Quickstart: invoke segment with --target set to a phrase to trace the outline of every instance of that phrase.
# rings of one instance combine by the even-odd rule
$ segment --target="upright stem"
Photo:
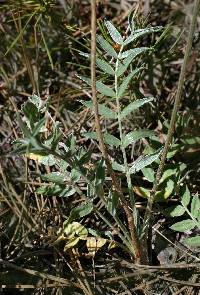
[[[146,211],[145,213],[143,229],[144,234],[144,238],[147,242],[148,235],[148,231],[151,227],[150,225],[152,208],[154,203],[155,195],[157,191],[160,180],[161,179],[168,151],[169,150],[172,139],[174,132],[175,123],[178,111],[183,90],[185,76],[187,68],[187,64],[189,59],[190,52],[192,47],[192,43],[195,31],[195,29],[197,21],[197,16],[199,12],[200,6],[200,0],[196,0],[194,4],[193,11],[192,21],[190,27],[186,48],[180,74],[178,83],[178,87],[176,95],[173,109],[171,117],[170,124],[166,140],[162,154],[160,164],[157,171],[156,176],[151,194],[148,200]]]
[[[127,158],[126,153],[124,146],[124,138],[122,126],[121,115],[121,107],[118,94],[118,81],[117,72],[119,64],[119,58],[117,58],[115,66],[115,92],[116,98],[117,112],[118,122],[120,137],[121,145],[121,149],[123,157],[124,164],[126,176],[128,187],[129,195],[130,197],[133,214],[132,214],[129,209],[129,212],[127,216],[129,229],[130,231],[132,242],[136,251],[136,258],[139,263],[142,263],[142,260],[139,240],[137,230],[136,223],[137,225],[137,217],[135,203],[132,187],[131,177],[130,176]],[[118,56],[120,55],[123,49],[123,45],[122,45]]]
[[[126,153],[124,146],[124,138],[122,126],[121,115],[121,106],[118,95],[118,77],[116,74],[119,64],[119,59],[117,58],[115,66],[115,90],[117,109],[117,113],[119,129],[121,145],[121,149],[123,157],[124,164],[127,182],[129,194],[131,202],[135,224],[137,223],[137,217],[135,204],[135,200],[133,192],[131,179],[129,170],[127,158]],[[118,56],[120,55],[123,50],[123,45],[122,45]]]
[[[96,0],[91,0],[91,15],[92,13],[91,20],[91,77],[92,91],[93,107],[95,119],[95,124],[96,130],[101,152],[105,160],[106,165],[108,172],[111,176],[113,186],[113,190],[119,195],[123,208],[127,217],[129,229],[131,237],[132,247],[134,251],[135,255],[135,259],[137,263],[141,263],[141,250],[139,246],[138,238],[135,225],[134,219],[132,213],[124,196],[119,182],[117,177],[113,170],[104,142],[103,135],[101,128],[99,114],[98,109],[98,105],[96,91]],[[122,128],[119,129],[122,130]]]

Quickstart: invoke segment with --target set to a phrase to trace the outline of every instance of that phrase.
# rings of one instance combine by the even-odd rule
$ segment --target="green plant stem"
[[[186,206],[182,205],[185,209],[185,210],[190,217],[194,222],[199,229],[200,229],[200,222],[197,221],[197,219],[195,219],[193,215],[192,215]]]
[[[130,231],[132,242],[136,257],[136,260],[140,263],[142,263],[142,254],[140,249],[141,249],[139,242],[136,225],[137,223],[137,216],[134,197],[132,188],[132,184],[130,175],[129,170],[126,153],[123,142],[124,140],[121,117],[121,107],[118,94],[118,78],[116,73],[118,69],[119,63],[119,58],[117,58],[115,66],[115,91],[116,99],[117,111],[118,123],[120,136],[121,146],[120,144],[123,157],[124,164],[127,182],[130,199],[133,212],[129,212],[127,216],[129,229]],[[123,46],[121,46],[120,51],[118,55],[119,56],[123,50]]]
[[[95,119],[95,125],[101,152],[104,158],[108,171],[111,176],[113,186],[113,190],[118,194],[120,199],[122,203],[123,208],[127,217],[132,243],[132,245],[135,255],[135,259],[137,263],[141,263],[141,253],[139,245],[138,240],[134,219],[132,213],[124,196],[119,182],[117,177],[113,170],[104,142],[103,135],[100,123],[99,113],[98,108],[98,104],[96,92],[96,0],[91,0],[91,75],[92,93],[93,107]]]
[[[152,235],[149,232],[151,229],[152,209],[155,197],[163,171],[165,164],[166,159],[174,133],[175,123],[180,104],[181,97],[182,95],[187,66],[191,49],[197,21],[197,16],[199,11],[200,5],[200,0],[196,0],[194,4],[193,11],[192,21],[190,27],[186,48],[182,65],[178,83],[178,87],[175,99],[169,127],[167,136],[163,151],[161,157],[160,163],[157,171],[156,176],[150,197],[149,197],[144,218],[143,230],[144,236],[145,246],[147,250],[147,243],[148,235]]]
[[[124,138],[122,126],[121,115],[121,107],[118,95],[118,78],[116,74],[115,75],[115,91],[116,97],[117,111],[117,115],[119,128],[121,145],[121,149],[123,157],[125,172],[127,180],[129,194],[131,202],[135,224],[137,223],[137,216],[135,204],[135,200],[132,187],[132,183],[130,174],[128,164],[126,153],[124,146]],[[119,64],[119,60],[117,57],[115,68],[115,73],[117,72]],[[122,45],[119,54],[120,55],[123,49],[123,47]]]

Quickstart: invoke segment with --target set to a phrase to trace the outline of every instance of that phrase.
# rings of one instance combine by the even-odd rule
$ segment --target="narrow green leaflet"
[[[150,182],[154,182],[155,174],[154,170],[153,169],[148,167],[144,167],[142,170],[142,172],[144,176],[146,179],[147,180]]]
[[[169,169],[165,170],[160,181],[160,183],[164,182],[164,181],[173,175],[175,175],[177,173],[177,169],[175,168],[171,169]]]
[[[117,215],[116,214],[116,210],[119,202],[119,195],[115,192],[110,191],[109,194],[108,198],[107,199],[107,209],[109,213],[113,216]]]
[[[115,93],[112,89],[101,82],[99,81],[97,81],[96,84],[97,90],[102,94],[109,97],[115,97]],[[77,75],[77,77],[81,79],[81,80],[85,82],[90,86],[91,86],[91,79],[86,77]]]
[[[93,210],[93,204],[91,202],[87,202],[89,203],[84,204],[72,209],[70,213],[70,215],[67,220],[67,223],[70,223],[75,220],[80,219],[90,214]]]
[[[106,143],[112,146],[112,145],[116,146],[120,146],[121,143],[119,139],[112,135],[108,133],[105,133],[104,135],[104,139]]]
[[[69,224],[67,223],[69,222],[64,222],[64,227],[63,231],[65,235],[66,238],[69,239],[75,236],[79,236],[80,238],[85,239],[87,237],[88,233],[87,229],[81,224],[77,222],[73,222]]]
[[[191,213],[193,217],[197,218],[199,213],[200,213],[200,199],[198,195],[197,195],[192,198],[191,207]]]
[[[29,101],[35,105],[37,107],[38,111],[41,110],[42,110],[42,103],[43,105],[41,98],[38,96],[34,94],[30,97],[29,96]]]
[[[38,194],[41,194],[47,196],[60,196],[58,195],[62,192],[63,188],[58,185],[53,184],[53,185],[42,186],[38,188],[37,188],[35,192]]]
[[[106,73],[111,75],[115,75],[115,72],[111,65],[105,61],[101,59],[97,58],[96,61],[97,66]]]
[[[190,246],[199,247],[200,247],[200,236],[197,236],[193,237],[184,239],[184,241],[183,242],[188,245]]]
[[[139,73],[140,70],[144,68],[139,68],[137,69],[136,69],[129,74],[123,81],[119,87],[118,96],[119,98],[123,96],[129,84],[129,83],[134,76]]]
[[[108,119],[117,119],[117,115],[116,112],[115,112],[109,108],[102,104],[98,104],[99,114],[105,118]],[[92,110],[93,108],[93,102],[91,101],[81,101],[81,103]]]
[[[148,97],[150,98],[145,98],[137,100],[131,103],[126,107],[122,110],[121,115],[121,119],[125,118],[127,116],[132,112],[136,110],[143,105],[149,102],[153,101],[154,98],[152,97]]]
[[[30,127],[31,126],[38,121],[39,117],[39,111],[37,107],[33,102],[29,101],[28,101],[23,105],[22,110],[29,122]]]
[[[41,175],[41,177],[43,180],[59,184],[63,184],[65,183],[65,179],[66,175],[63,173],[57,172],[52,172],[50,173],[45,175]]]
[[[135,57],[131,55],[129,56],[120,62],[119,63],[118,69],[117,69],[116,73],[117,77],[119,77],[124,74],[124,73],[127,69],[128,67],[131,63],[134,58]]]
[[[63,197],[66,198],[71,196],[75,194],[76,192],[76,191],[73,187],[67,186],[66,185],[65,189],[63,189],[61,193],[60,192],[59,197]]]
[[[99,187],[99,185],[102,186],[105,181],[105,162],[102,158],[98,163],[96,168],[95,175],[95,179],[94,181],[96,189],[98,185]]]
[[[51,155],[49,155],[42,157],[42,158],[39,162],[44,165],[48,166],[52,166],[56,164],[56,160],[54,156],[50,154]]]
[[[166,199],[169,198],[169,197],[172,193],[174,189],[175,185],[174,181],[171,179],[170,178],[167,182],[167,184],[165,188],[164,198]]]
[[[115,93],[112,89],[101,82],[99,81],[97,81],[96,84],[97,90],[102,94],[109,97],[115,97]]]
[[[121,35],[117,29],[115,27],[110,21],[105,21],[105,24],[111,37],[113,40],[115,42],[122,45],[123,43],[123,39]]]
[[[175,231],[182,232],[188,231],[193,229],[196,225],[195,221],[194,221],[190,219],[186,219],[188,220],[184,220],[176,223],[171,226],[170,228]]]
[[[182,197],[181,202],[184,207],[187,207],[190,202],[191,197],[190,194],[189,190],[187,186],[185,186],[185,190]]]
[[[131,132],[126,135],[125,136],[123,142],[124,147],[126,148],[128,145],[133,143],[143,138],[150,137],[154,135],[154,132],[150,130],[136,130]]]
[[[148,50],[151,50],[147,47],[142,47],[140,48],[136,48],[132,49],[122,52],[120,56],[119,55],[119,59],[123,59],[129,57],[127,56],[132,56],[132,58],[134,58],[140,54]]]
[[[133,164],[129,171],[131,175],[132,174],[133,174],[141,170],[145,167],[149,165],[158,159],[162,151],[162,149],[157,150],[155,153],[154,153],[150,155],[144,156],[139,157]]]
[[[141,29],[134,31],[133,32],[124,42],[124,45],[130,44],[129,43],[134,41],[140,37],[141,37],[147,34],[157,32],[161,30],[163,28],[160,26],[156,27],[154,27],[143,29]]]
[[[179,205],[175,206],[174,206],[166,209],[165,212],[166,214],[172,217],[176,217],[181,216],[185,213],[185,208],[183,206]]]
[[[92,56],[90,54],[80,51],[79,50],[79,55],[83,56],[87,58],[90,58]]]
[[[32,135],[31,135],[30,131],[27,127],[26,123],[23,122],[19,114],[17,112],[17,119],[20,127],[24,135],[27,139],[30,139]]]
[[[117,171],[124,172],[125,172],[125,170],[124,166],[120,164],[113,160],[112,163],[112,168]]]
[[[104,49],[107,54],[115,58],[117,58],[117,56],[118,56],[116,51],[114,49],[109,43],[109,42],[105,40],[102,36],[97,35],[97,40],[100,46]]]
[[[112,135],[107,133],[105,133],[104,136],[105,143],[112,146],[120,146],[121,143],[119,139]],[[97,140],[97,136],[96,132],[87,132],[83,133],[83,136],[88,137],[88,138]]]
[[[42,130],[44,126],[45,128],[45,124],[46,118],[45,117],[43,118],[36,124],[35,125],[35,126],[32,132],[32,136],[34,137],[38,135],[38,132],[39,134]]]

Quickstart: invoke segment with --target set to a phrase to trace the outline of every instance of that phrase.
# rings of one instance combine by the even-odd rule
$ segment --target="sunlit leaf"
[[[87,238],[88,232],[86,228],[81,224],[78,222],[73,222],[69,224],[66,225],[68,226],[64,226],[63,232],[66,239],[70,239],[69,240],[76,236],[77,236],[81,239],[83,239],[83,240]]]
[[[137,100],[131,103],[126,107],[122,110],[121,115],[121,119],[125,118],[127,116],[132,112],[136,110],[143,105],[154,100],[153,99],[152,97],[148,97],[150,98],[145,98]]]
[[[171,179],[170,178],[167,182],[167,184],[165,188],[164,195],[164,199],[170,198],[169,197],[172,193],[174,189],[174,181]]]
[[[41,110],[43,104],[42,99],[38,96],[34,94],[30,97],[29,96],[29,101],[34,104],[37,108],[39,110]]]
[[[64,251],[66,251],[71,248],[72,248],[80,241],[80,237],[73,237],[67,241],[64,248]]]
[[[100,249],[106,244],[107,240],[103,238],[99,237],[87,237],[86,246],[88,250],[90,256],[94,257],[97,251]]]
[[[56,164],[56,160],[54,156],[52,155],[48,155],[43,157],[38,161],[42,164],[48,166],[52,166]]]
[[[185,208],[183,206],[179,205],[175,206],[174,206],[166,209],[165,212],[166,214],[172,217],[176,217],[181,216],[185,213]]]
[[[153,182],[155,177],[155,174],[153,169],[148,167],[144,167],[142,170],[142,172],[144,176],[146,179],[147,180],[150,182]]]
[[[123,142],[123,146],[126,148],[128,145],[133,143],[143,138],[150,137],[154,135],[154,132],[150,130],[135,130],[137,131],[133,131],[125,135]]]
[[[135,193],[137,195],[141,197],[148,198],[150,197],[150,190],[147,189],[143,187],[133,186],[133,190]]]
[[[182,232],[188,231],[193,229],[196,225],[196,224],[193,220],[189,219],[186,219],[188,220],[184,220],[176,223],[171,226],[170,228],[175,231]]]
[[[187,207],[190,202],[191,196],[190,197],[190,192],[187,186],[185,186],[185,190],[182,196],[181,201],[181,202],[183,206]]]
[[[200,211],[200,199],[198,195],[194,195],[196,196],[193,196],[191,204],[191,213],[193,217],[197,218]]]
[[[158,31],[162,30],[162,27],[160,26],[156,27],[154,27],[142,29],[140,29],[133,31],[133,33],[124,41],[124,45],[126,45],[130,43],[131,42],[133,42],[138,39],[138,38],[150,33],[158,32]]]
[[[147,47],[140,47],[142,48],[138,48],[130,49],[121,53],[121,56],[120,54],[119,59],[123,59],[128,57],[131,56],[132,58],[132,60],[137,56],[142,53],[147,52],[145,51],[151,50]]]
[[[42,131],[43,133],[45,125],[46,118],[45,117],[41,119],[41,121],[40,119],[38,123],[36,123],[34,129],[33,127],[32,135],[33,137],[39,135],[37,134],[41,132]]]
[[[149,165],[158,159],[162,151],[162,149],[157,150],[155,153],[154,153],[150,155],[144,156],[139,157],[133,164],[129,171],[132,175],[133,174],[141,170],[145,167]]]
[[[119,32],[115,27],[110,21],[105,21],[105,24],[108,30],[110,35],[114,42],[115,42],[122,45],[123,43],[123,39],[120,33]]]
[[[200,247],[200,236],[194,236],[196,237],[192,237],[184,239],[183,242],[184,243],[190,246],[199,247]]]
[[[120,164],[113,160],[112,163],[112,168],[117,171],[124,172],[125,172],[125,170],[124,166]]]
[[[124,73],[127,69],[128,67],[131,63],[134,58],[134,55],[131,55],[129,56],[123,60],[120,61],[116,72],[117,77],[119,77],[124,74]]]
[[[169,169],[165,170],[160,181],[160,183],[164,182],[165,180],[173,175],[175,175],[177,173],[177,169],[175,168],[171,169]]]

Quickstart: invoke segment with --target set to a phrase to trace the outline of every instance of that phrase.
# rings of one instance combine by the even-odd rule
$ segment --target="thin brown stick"
[[[98,108],[98,104],[96,92],[96,0],[91,0],[91,76],[92,92],[93,108],[95,119],[95,125],[98,139],[101,152],[106,164],[108,171],[112,178],[113,188],[118,194],[122,203],[123,208],[127,217],[128,224],[132,242],[132,246],[134,250],[135,254],[135,258],[138,263],[141,263],[142,260],[141,255],[142,254],[138,239],[137,232],[132,213],[125,199],[118,180],[113,170],[104,142],[100,121]]]
[[[144,219],[144,224],[143,228],[145,245],[144,249],[147,249],[147,242],[148,236],[151,236],[151,233],[148,235],[148,231],[151,231],[151,227],[152,209],[155,197],[156,192],[157,192],[160,180],[161,179],[166,160],[167,154],[169,150],[172,140],[174,132],[175,124],[180,104],[187,68],[187,66],[192,46],[193,36],[194,38],[195,29],[197,21],[197,16],[199,11],[200,5],[200,0],[196,0],[194,4],[193,11],[192,21],[190,27],[186,48],[182,65],[178,83],[178,87],[175,99],[169,127],[167,136],[163,151],[161,157],[160,163],[157,171],[153,187],[150,197],[149,196]]]
[[[71,282],[66,279],[52,275],[47,274],[39,271],[36,271],[34,270],[21,267],[14,264],[1,259],[0,260],[0,264],[4,265],[6,267],[14,269],[18,271],[21,271],[28,274],[35,276],[52,281],[56,282],[60,284],[62,284],[66,286],[74,286],[78,288],[80,288],[80,285],[74,282]]]
[[[188,281],[178,280],[170,278],[168,278],[164,276],[158,276],[158,279],[170,282],[174,284],[178,284],[188,286],[200,288],[200,283],[193,283]]]

